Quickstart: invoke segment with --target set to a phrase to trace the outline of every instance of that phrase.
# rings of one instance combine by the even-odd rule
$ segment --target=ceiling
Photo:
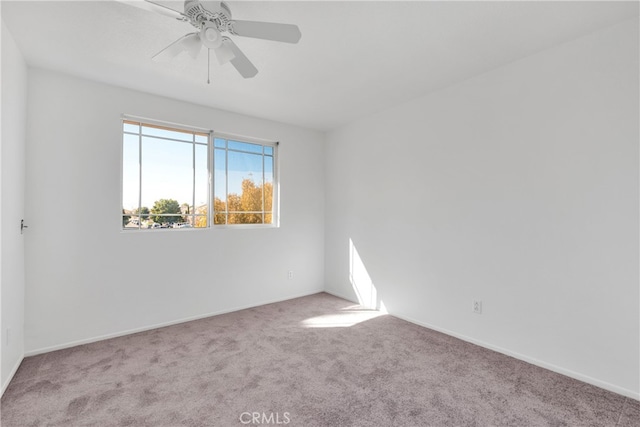
[[[328,1],[228,1],[234,18],[298,24],[303,36],[297,45],[231,36],[260,72],[253,79],[243,79],[230,64],[221,66],[211,57],[211,84],[207,84],[207,55],[202,53],[196,61],[184,53],[167,63],[154,63],[150,58],[167,45],[193,29],[189,24],[115,1],[3,1],[1,15],[29,65],[55,70],[94,80],[230,111],[324,131],[330,130],[385,108],[447,86],[564,42],[638,15],[638,2],[536,2]],[[182,10],[182,2],[161,1],[177,10]]]

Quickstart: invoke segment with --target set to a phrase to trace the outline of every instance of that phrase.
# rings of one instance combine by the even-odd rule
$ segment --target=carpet
[[[640,426],[640,402],[378,312],[368,310],[331,295],[322,293],[25,358],[2,398],[0,415],[3,427],[22,426],[221,426],[264,425],[319,426]]]

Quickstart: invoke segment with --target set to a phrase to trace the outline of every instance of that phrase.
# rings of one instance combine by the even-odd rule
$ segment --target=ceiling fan
[[[170,60],[185,50],[192,58],[196,59],[203,46],[214,52],[221,66],[229,61],[244,78],[254,77],[258,72],[256,68],[229,37],[221,34],[226,33],[233,35],[290,43],[297,43],[301,37],[301,33],[297,25],[254,21],[233,20],[230,8],[226,2],[205,0],[185,0],[183,12],[175,10],[156,1],[149,0],[139,1],[116,0],[124,3],[162,14],[181,21],[188,22],[195,27],[198,31],[187,34],[174,42],[153,56],[152,60]]]

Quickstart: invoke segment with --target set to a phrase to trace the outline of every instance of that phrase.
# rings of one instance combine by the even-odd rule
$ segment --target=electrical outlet
[[[472,311],[477,314],[482,314],[482,301],[476,300],[474,300],[472,306]]]
[[[289,270],[287,274],[287,276],[289,280],[293,279],[293,271]]]

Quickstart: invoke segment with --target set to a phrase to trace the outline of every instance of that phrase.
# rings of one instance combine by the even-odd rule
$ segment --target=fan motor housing
[[[190,23],[195,27],[199,29],[203,26],[203,23],[214,22],[219,31],[226,31],[231,19],[231,10],[225,2],[218,2],[212,1],[202,2],[199,0],[185,0],[184,7],[184,13],[188,18]],[[215,8],[215,10],[212,10],[212,6],[220,6]],[[208,10],[205,6],[205,4],[209,6]]]

